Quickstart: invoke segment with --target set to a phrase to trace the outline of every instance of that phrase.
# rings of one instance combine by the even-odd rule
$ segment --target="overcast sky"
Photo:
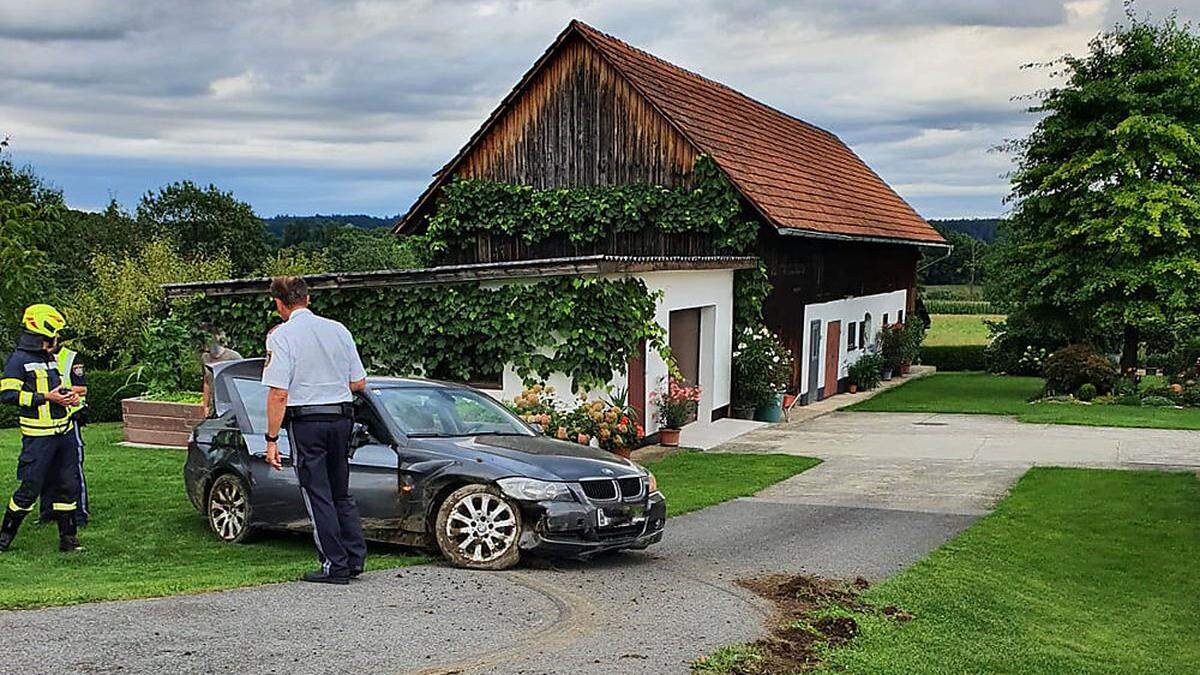
[[[1023,135],[1033,120],[1013,98],[1047,84],[1045,72],[1018,69],[1021,64],[1085,50],[1087,40],[1122,17],[1120,0],[773,0],[521,1],[460,1],[366,2],[259,0],[216,2],[0,0],[0,134],[10,134],[13,154],[63,189],[72,207],[101,209],[112,195],[129,207],[147,190],[181,178],[214,183],[251,203],[260,214],[360,213],[391,215],[405,211],[436,169],[448,160],[572,17],[838,134],[925,217],[994,216],[1005,210],[1007,156],[988,150],[1006,138]],[[1184,20],[1200,17],[1200,0],[1141,0],[1139,10],[1161,16],[1176,7]]]

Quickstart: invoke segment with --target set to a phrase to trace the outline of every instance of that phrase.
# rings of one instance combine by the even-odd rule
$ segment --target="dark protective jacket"
[[[59,371],[59,363],[56,357],[43,349],[40,338],[33,336],[23,336],[17,348],[7,360],[0,383],[0,403],[18,405],[19,426],[23,435],[29,437],[49,436],[69,432],[74,426],[69,412],[65,407],[46,400],[45,394],[66,384]]]

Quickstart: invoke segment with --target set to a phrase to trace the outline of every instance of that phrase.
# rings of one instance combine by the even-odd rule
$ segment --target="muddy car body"
[[[522,552],[565,557],[586,557],[606,550],[643,548],[661,540],[666,514],[665,501],[649,472],[632,462],[602,450],[547,438],[514,416],[483,393],[465,386],[417,379],[371,377],[365,392],[357,397],[351,461],[351,491],[358,504],[366,537],[370,540],[438,549],[451,563],[466,567],[497,569],[514,565]],[[265,389],[259,381],[263,360],[253,359],[217,365],[214,374],[215,414],[194,429],[184,472],[187,495],[222,540],[241,543],[256,530],[312,530],[292,464],[286,429],[281,432],[279,445],[285,469],[273,470],[265,463]]]

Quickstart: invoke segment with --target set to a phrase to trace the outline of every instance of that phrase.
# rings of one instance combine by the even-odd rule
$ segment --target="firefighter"
[[[80,399],[79,405],[69,408],[68,413],[75,423],[74,432],[78,446],[78,452],[76,472],[80,487],[80,497],[76,514],[77,525],[83,526],[88,523],[90,516],[86,478],[84,474],[84,446],[81,427],[87,424],[87,385],[84,367],[78,358],[78,353],[60,344],[55,354],[59,374],[63,380],[63,385],[76,393]],[[57,520],[52,508],[54,484],[46,482],[41,493],[39,523],[47,523]]]
[[[82,404],[80,398],[61,374],[58,358],[54,355],[60,333],[66,324],[64,317],[50,305],[38,304],[26,308],[22,321],[22,330],[17,347],[6,363],[0,385],[0,402],[17,405],[22,442],[17,474],[20,483],[10,500],[0,527],[0,553],[9,548],[22,522],[32,509],[47,484],[52,486],[51,509],[58,523],[60,552],[72,552],[81,549],[77,537],[77,515],[81,490],[78,471],[79,441],[71,411]]]

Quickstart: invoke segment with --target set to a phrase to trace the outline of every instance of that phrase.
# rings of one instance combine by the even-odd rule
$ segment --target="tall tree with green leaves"
[[[43,243],[59,233],[64,209],[61,193],[45,184],[30,168],[15,168],[7,151],[8,139],[0,139],[0,351],[9,349],[18,332],[20,318],[24,307],[35,302],[53,302],[61,288],[50,266]]]
[[[1134,366],[1141,337],[1193,320],[1200,305],[1200,37],[1193,26],[1170,17],[1159,22],[1137,16],[1130,5],[1125,22],[1091,40],[1086,56],[1066,56],[1047,65],[1064,82],[1037,94],[1031,112],[1043,115],[1027,138],[1008,144],[1018,159],[1012,182],[1013,213],[1003,226],[1001,240],[989,271],[993,288],[1018,310],[1052,324],[1076,338],[1123,344],[1122,366]]]
[[[167,236],[177,243],[180,254],[186,257],[198,256],[207,257],[226,255],[232,263],[234,273],[240,276],[251,273],[260,267],[267,251],[267,240],[265,227],[250,205],[235,198],[231,192],[224,192],[212,184],[203,189],[190,181],[179,181],[144,195],[137,208],[136,219],[143,229]]]

